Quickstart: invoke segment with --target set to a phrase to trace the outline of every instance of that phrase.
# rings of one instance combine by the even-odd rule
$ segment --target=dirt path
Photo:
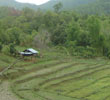
[[[11,92],[9,88],[10,88],[10,86],[9,82],[5,81],[7,82],[2,82],[4,83],[0,84],[0,100],[18,100],[16,96]]]

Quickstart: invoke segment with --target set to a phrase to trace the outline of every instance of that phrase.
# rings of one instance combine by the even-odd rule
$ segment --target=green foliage
[[[96,42],[99,36],[101,28],[100,20],[96,17],[94,16],[90,16],[87,21],[88,25],[88,29],[93,40],[93,42]]]
[[[73,20],[74,21],[70,22],[66,30],[67,36],[67,40],[72,41],[77,40],[78,36],[78,35],[80,32],[80,28],[78,23],[77,23]]]
[[[3,47],[2,43],[0,43],[0,52],[1,52]]]
[[[83,47],[90,46],[91,45],[91,41],[92,41],[91,37],[89,33],[85,31],[83,31],[78,35],[77,44],[79,46],[85,46]]]
[[[87,4],[89,5],[84,5],[78,8],[76,8],[76,12],[77,11],[83,14],[83,13],[88,14],[97,14],[101,15],[106,14],[110,14],[110,1],[108,0],[95,0],[94,2]],[[91,1],[92,1],[93,0],[91,0]]]
[[[67,34],[66,35],[65,28],[66,26],[63,22],[63,25],[58,25],[57,24],[56,29],[53,30],[53,33],[51,37],[52,42],[56,45],[63,44],[66,42],[66,38]]]
[[[14,28],[9,28],[6,32],[7,36],[11,37],[10,38],[8,42],[9,43],[15,43],[17,45],[21,44],[20,43],[20,41],[19,36],[21,32],[19,28],[13,27]]]
[[[16,53],[15,45],[14,44],[10,44],[9,48],[9,52],[11,55],[15,55]]]
[[[2,12],[0,8],[0,17],[4,17],[6,15],[10,15],[11,12],[11,15],[19,15],[19,13],[14,10],[16,9],[13,9],[13,7],[17,9],[21,9],[26,8],[28,7],[32,9],[36,9],[38,10],[39,8],[43,10],[43,11],[46,10],[53,10],[53,6],[57,4],[59,4],[60,1],[63,6],[61,10],[65,11],[66,9],[66,11],[69,10],[74,10],[82,14],[97,14],[102,15],[103,13],[105,14],[109,14],[110,12],[110,1],[106,0],[82,0],[84,1],[80,0],[68,0],[70,1],[66,0],[51,0],[48,2],[44,4],[40,5],[39,6],[25,3],[21,3],[17,2],[14,0],[0,0],[0,6],[7,6],[12,8],[10,9],[11,8],[6,8],[6,9],[2,7],[5,10],[3,11]],[[61,6],[55,6],[54,8],[55,8],[57,12]]]
[[[38,7],[35,5],[25,3],[21,3],[14,0],[0,0],[0,6],[7,6],[13,8],[13,7],[17,9],[23,9],[24,7],[28,7],[33,9],[37,9]]]
[[[55,6],[54,4],[54,9],[57,14],[61,9],[63,6],[61,2],[57,3]]]
[[[2,52],[7,55],[10,55],[9,51],[10,53],[10,50],[9,45],[4,45],[6,46],[3,46]]]
[[[90,57],[99,56],[105,56],[109,57],[110,48],[109,44],[110,40],[110,28],[109,30],[110,24],[110,16],[108,15],[98,16],[100,15],[82,15],[75,13],[77,12],[69,11],[60,11],[61,4],[57,4],[56,6],[59,6],[56,12],[50,11],[42,12],[41,10],[35,11],[29,8],[24,8],[22,11],[14,10],[16,12],[15,15],[3,15],[6,17],[0,17],[0,43],[7,46],[8,44],[8,47],[3,46],[3,52],[7,54],[9,53],[13,54],[16,52],[15,47],[16,46],[34,47],[41,48],[47,48],[51,46],[60,46],[64,47],[61,49],[65,50],[69,54],[76,56]],[[17,16],[16,13],[20,13]],[[5,48],[9,48],[6,51]]]
[[[50,0],[50,1],[40,6],[38,6],[42,9],[44,9],[48,10],[52,9],[54,5],[60,2],[63,4],[63,9],[61,10],[72,10],[76,8],[80,8],[78,7],[86,5],[90,3],[90,4],[98,0],[82,0],[84,1],[80,0]]]

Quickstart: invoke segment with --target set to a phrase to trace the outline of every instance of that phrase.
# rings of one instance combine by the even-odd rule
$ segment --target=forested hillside
[[[37,9],[37,5],[35,5],[23,3],[16,2],[15,0],[0,0],[0,6],[4,6],[13,7],[17,9],[21,9],[27,7],[35,9]]]
[[[39,7],[42,9],[53,9],[53,6],[58,3],[61,2],[63,5],[63,10],[68,10],[73,9],[77,7],[83,6],[83,5],[91,3],[97,1],[95,0],[50,0],[49,2],[44,4]]]
[[[98,16],[100,15],[82,15],[75,13],[71,11],[63,12],[64,11],[59,12],[55,12],[51,11],[42,12],[41,10],[35,11],[31,9],[27,8],[26,8],[21,11],[10,8],[4,8],[0,8],[1,17],[0,20],[0,45],[1,51],[5,53],[10,53],[8,52],[15,53],[8,48],[10,48],[16,46],[34,46],[40,48],[44,48],[54,46],[60,46],[65,47],[70,54],[76,56],[92,57],[95,56],[105,56],[109,57],[110,55],[110,44],[109,46],[110,38],[110,28],[109,30],[110,24],[110,16],[108,15]],[[2,12],[7,11],[4,13]]]
[[[48,2],[46,5],[42,5],[42,9],[31,9],[31,7],[21,6],[26,4],[17,3],[13,0],[0,0],[1,7],[0,8],[0,100],[110,100],[110,5],[109,0],[95,0],[94,2],[89,0],[76,0],[71,0],[68,2],[66,2],[70,0],[60,0],[63,2],[56,2],[52,4],[53,1]],[[51,5],[49,9],[46,7],[47,4]],[[38,52],[35,56],[34,49],[38,51]],[[29,53],[28,48],[33,48]],[[43,6],[47,8],[45,8],[44,10]],[[22,9],[20,8],[25,7]]]
[[[61,2],[63,6],[62,10],[74,10],[80,13],[87,14],[101,14],[105,13],[106,14],[110,13],[110,0],[51,0],[51,1],[43,5],[41,5],[41,8],[48,9],[52,9],[54,5],[58,3],[59,2]]]
[[[0,0],[0,6],[7,6],[14,7],[18,9],[23,9],[21,8],[27,7],[35,9],[39,8],[45,10],[53,9],[53,6],[58,3],[61,2],[63,5],[63,9],[67,10],[72,9],[76,7],[80,7],[79,6],[94,2],[95,1],[97,0],[91,0],[93,1],[89,0],[67,0],[69,1],[65,0],[51,0],[48,2],[44,4],[39,6],[30,4],[16,2],[15,0]]]
[[[76,11],[81,12],[79,13],[93,14],[100,14],[98,15],[106,13],[104,14],[110,14],[110,0],[95,0],[97,1],[87,5],[85,5],[76,9]]]
[[[13,7],[18,9],[22,9],[26,7],[28,7],[36,10],[40,8],[40,9],[44,11],[47,10],[54,10],[53,7],[54,5],[60,2],[61,2],[62,6],[62,9],[60,10],[73,10],[82,14],[101,14],[105,13],[106,14],[110,13],[110,1],[108,0],[51,0],[48,2],[42,5],[37,6],[37,5],[22,3],[17,2],[14,0],[0,0],[0,6],[6,6]]]

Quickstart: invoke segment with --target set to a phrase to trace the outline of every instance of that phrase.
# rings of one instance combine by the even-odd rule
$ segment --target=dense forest
[[[45,10],[48,9],[46,10],[53,9],[53,6],[59,2],[61,2],[63,5],[63,9],[66,9],[64,10],[68,9],[72,9],[76,7],[78,7],[82,5],[88,4],[97,1],[95,0],[91,0],[93,1],[87,0],[82,0],[84,1],[80,0],[68,0],[70,1],[64,0],[51,0],[46,3],[41,5],[37,5],[25,3],[21,3],[16,1],[17,0],[0,0],[0,6],[5,6],[14,7],[18,9],[22,9],[23,7],[27,7],[35,9],[39,9],[38,8]]]
[[[76,11],[81,12],[79,13],[92,14],[99,14],[100,15],[105,14],[109,14],[110,12],[110,1],[108,0],[95,0],[95,2],[90,3],[86,5],[79,7],[77,7]]]
[[[110,1],[108,0],[50,0],[50,1],[46,3],[41,5],[37,5],[25,3],[21,3],[16,1],[17,0],[0,0],[0,6],[4,6],[13,7],[17,9],[23,9],[24,7],[28,7],[35,10],[41,9],[42,11],[53,10],[54,10],[53,7],[54,5],[60,2],[61,2],[63,6],[61,10],[64,11],[68,11],[72,10],[73,12],[73,10],[79,13],[84,14],[100,14],[98,15],[106,14],[110,13]]]
[[[38,8],[37,5],[25,3],[21,3],[14,0],[0,0],[0,6],[4,6],[13,7],[17,9],[21,9],[25,7],[28,7],[32,9],[37,9]]]
[[[98,56],[105,56],[110,57],[110,44],[109,46],[110,38],[110,28],[109,30],[110,24],[110,16],[108,12],[108,15],[102,14],[104,15],[94,15],[80,14],[73,11],[61,11],[63,5],[61,3],[57,3],[59,4],[54,5],[54,11],[48,11],[44,12],[40,10],[35,11],[35,10],[29,8],[25,8],[22,10],[17,10],[11,7],[1,7],[0,10],[0,51],[4,53],[9,54],[15,53],[15,46],[33,46],[39,48],[46,48],[54,46],[58,47],[58,49],[63,49],[73,56],[93,57]]]
[[[47,10],[52,9],[53,9],[53,6],[59,2],[61,2],[63,5],[62,10],[72,10],[78,7],[82,6],[93,3],[97,0],[50,0],[50,1],[44,4],[39,6],[41,9],[49,9]]]

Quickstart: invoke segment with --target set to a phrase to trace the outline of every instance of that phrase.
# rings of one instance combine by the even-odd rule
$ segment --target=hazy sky
[[[39,5],[47,2],[51,0],[16,0],[16,1],[24,3],[30,3]]]

